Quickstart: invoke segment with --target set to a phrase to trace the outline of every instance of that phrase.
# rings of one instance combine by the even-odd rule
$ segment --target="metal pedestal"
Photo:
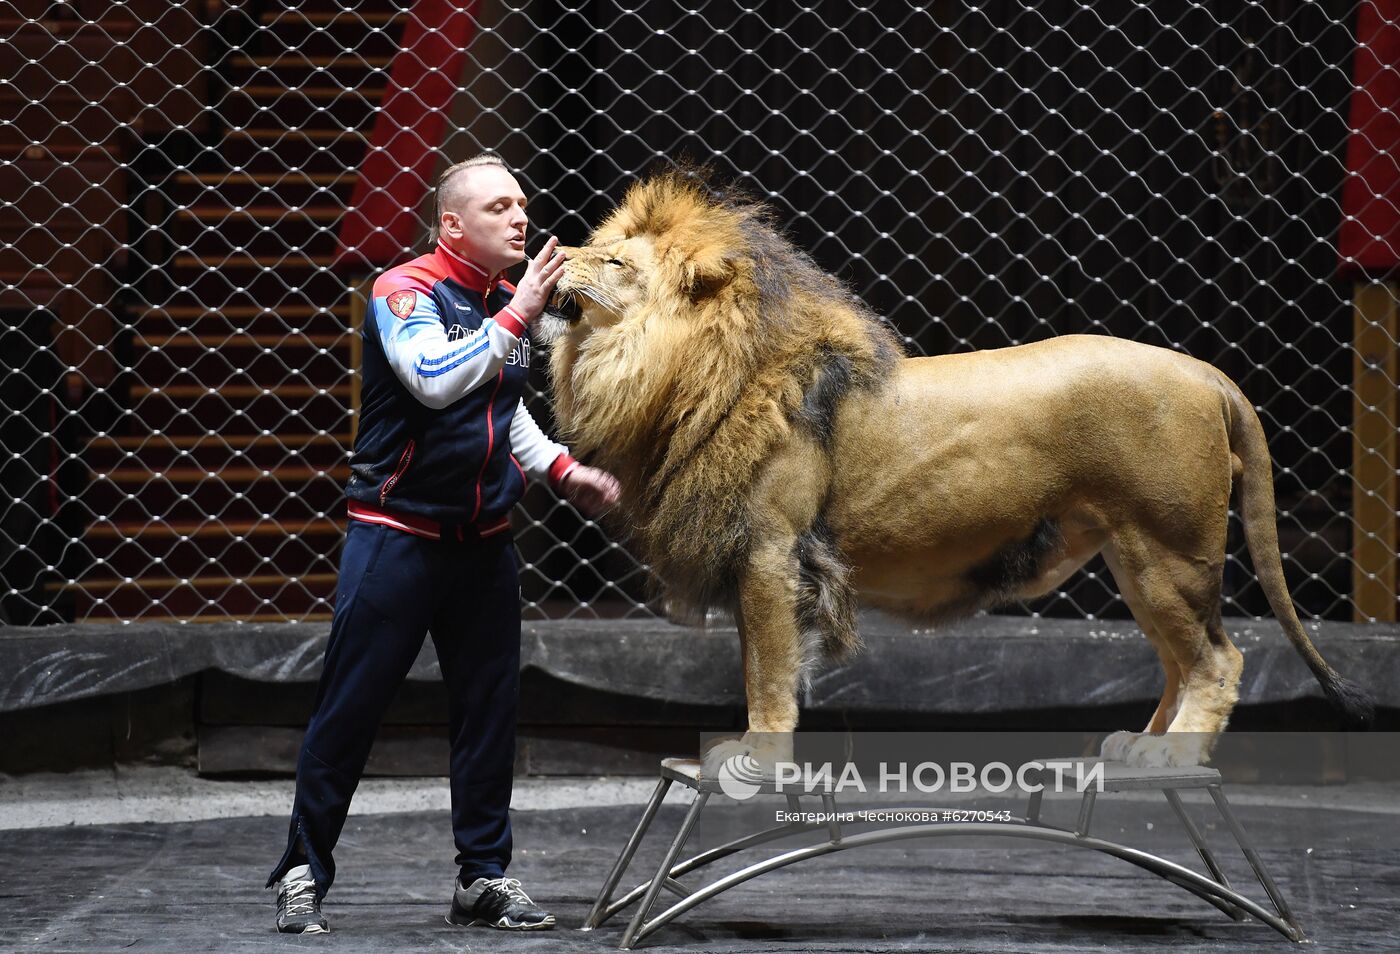
[[[1224,793],[1218,771],[1207,767],[1140,769],[1101,759],[1058,760],[1104,765],[1104,791],[1160,790],[1171,806],[1208,871],[1208,876],[1154,855],[1089,835],[1097,791],[1083,792],[1076,828],[1072,830],[1052,826],[1041,819],[1041,793],[1032,794],[1024,817],[1007,822],[915,824],[886,827],[864,827],[870,823],[794,822],[765,829],[683,859],[681,853],[709,797],[720,790],[717,781],[700,777],[700,761],[670,757],[661,761],[660,780],[638,823],[608,875],[582,928],[594,929],[633,904],[638,904],[619,946],[629,950],[664,925],[707,900],[756,876],[803,860],[853,848],[908,839],[978,836],[1022,838],[1099,851],[1140,867],[1201,898],[1237,921],[1253,916],[1292,941],[1302,941],[1303,932],[1234,815]],[[1205,788],[1268,897],[1271,911],[1233,889],[1180,799],[1179,790]],[[619,897],[613,896],[668,791],[676,782],[695,792],[689,810],[654,876]],[[679,878],[739,851],[803,832],[823,832],[824,839],[759,861],[696,889],[682,884]],[[820,797],[823,814],[836,813],[835,795],[829,785],[810,787],[800,795],[785,791],[790,809],[797,810],[802,796]],[[650,916],[663,889],[680,899],[654,916]],[[776,793],[774,785],[759,790]]]

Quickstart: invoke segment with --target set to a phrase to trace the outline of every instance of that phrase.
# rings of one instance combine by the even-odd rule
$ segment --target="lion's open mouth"
[[[576,295],[571,291],[556,291],[549,304],[548,311],[572,325],[581,318],[581,307]]]
[[[555,314],[571,326],[577,323],[582,317],[582,306],[585,299],[607,314],[614,316],[621,316],[622,306],[614,296],[601,288],[582,285],[574,285],[566,289],[556,289],[548,310]]]

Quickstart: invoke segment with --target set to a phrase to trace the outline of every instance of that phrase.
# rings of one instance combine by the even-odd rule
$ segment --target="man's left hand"
[[[572,469],[561,481],[560,488],[566,498],[587,517],[596,518],[610,510],[617,502],[620,496],[620,485],[613,475],[598,468],[581,465]]]
[[[535,257],[529,261],[526,271],[517,286],[509,304],[527,323],[538,317],[551,297],[555,287],[564,274],[565,254],[560,250],[557,237],[551,236]]]

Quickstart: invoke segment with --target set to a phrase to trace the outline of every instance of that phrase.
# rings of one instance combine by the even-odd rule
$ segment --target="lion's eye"
[[[625,263],[619,259],[614,258],[607,260],[607,264],[611,266],[619,267],[623,267]]]

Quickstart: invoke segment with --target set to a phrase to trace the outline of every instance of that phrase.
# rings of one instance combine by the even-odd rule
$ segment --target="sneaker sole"
[[[545,930],[553,928],[557,922],[552,915],[547,920],[536,923],[513,921],[507,917],[503,917],[496,922],[492,922],[480,919],[475,919],[468,921],[456,921],[449,915],[445,917],[446,923],[455,926],[478,927],[488,927],[505,930],[523,931],[534,930]]]
[[[278,933],[295,934],[319,934],[330,933],[329,927],[322,927],[318,925],[312,925],[298,931],[290,930],[285,930],[279,927]]]

